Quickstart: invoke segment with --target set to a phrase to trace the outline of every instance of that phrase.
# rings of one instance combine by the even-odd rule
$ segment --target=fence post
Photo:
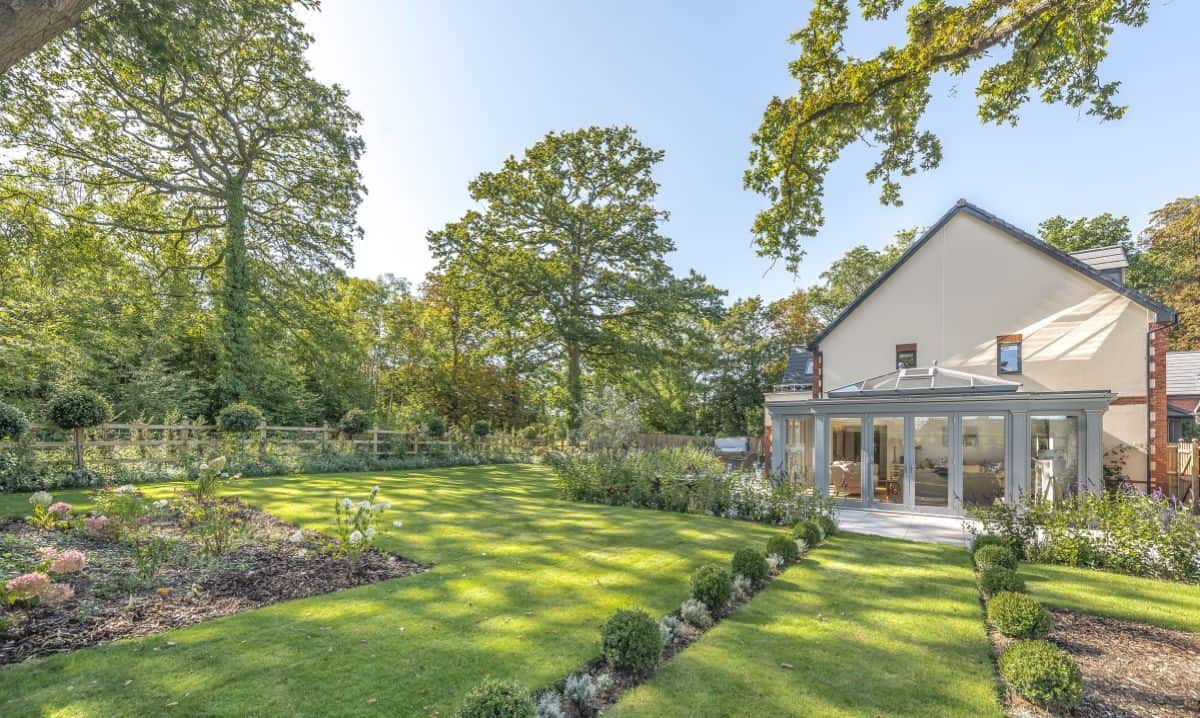
[[[372,428],[372,449],[373,457],[377,459],[379,458],[379,431],[377,427]]]

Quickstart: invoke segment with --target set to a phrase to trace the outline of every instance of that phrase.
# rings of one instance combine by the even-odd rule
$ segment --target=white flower
[[[53,502],[53,498],[51,494],[45,491],[38,491],[31,495],[28,500],[30,504],[44,508],[48,507]]]
[[[378,492],[380,489],[381,488],[377,485],[372,487],[372,492]]]
[[[126,484],[117,487],[116,490],[117,493],[127,494],[136,492],[136,488],[131,484]]]
[[[370,501],[364,500],[358,503],[359,508],[365,511],[368,511],[372,509],[372,505]]]
[[[208,465],[211,470],[215,472],[220,472],[226,467],[226,458],[222,455],[211,460]]]
[[[361,542],[363,538],[362,533],[356,530],[349,535],[348,540],[350,544],[355,545]]]
[[[161,499],[154,502],[153,506],[158,509],[166,509],[169,505],[169,501],[166,499]]]
[[[377,533],[377,530],[373,527],[368,527],[365,532],[365,537],[369,539],[374,537]]]
[[[208,463],[201,463],[198,467],[199,472],[204,472],[208,471],[210,467]]]
[[[297,529],[289,535],[288,540],[293,543],[299,543],[304,540],[304,535],[302,530]]]
[[[297,552],[297,556],[303,557],[307,555],[308,550],[304,548],[300,548]]]
[[[402,528],[403,526],[403,522],[399,520],[396,520],[392,522],[392,526],[396,528]]]
[[[343,498],[341,502],[341,506],[345,509],[350,509],[353,505],[353,501],[349,498]]]
[[[388,501],[384,501],[373,505],[373,510],[378,511],[386,510],[391,508],[392,504]]]

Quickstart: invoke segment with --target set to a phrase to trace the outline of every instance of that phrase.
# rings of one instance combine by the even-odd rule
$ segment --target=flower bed
[[[1130,715],[1151,715],[1163,718],[1182,718],[1200,715],[1200,685],[1195,676],[1196,665],[1200,665],[1200,634],[1191,633],[1085,614],[1053,610],[1054,627],[1046,639],[1065,651],[1079,667],[1083,680],[1083,695],[1071,715],[1083,718],[1107,718]],[[1017,695],[1008,695],[1008,711],[1013,716],[1050,716],[1054,714],[1036,706]],[[995,656],[1002,654],[1013,641],[993,629],[989,632]]]
[[[155,633],[275,603],[410,575],[426,569],[418,563],[371,548],[374,527],[351,542],[303,530],[250,507],[236,498],[204,497],[199,486],[175,500],[150,503],[130,488],[99,495],[110,516],[73,517],[59,506],[57,520],[46,521],[55,506],[35,493],[34,515],[24,520],[0,520],[0,664]],[[366,501],[353,504],[359,526],[386,508],[385,501],[361,510]]]

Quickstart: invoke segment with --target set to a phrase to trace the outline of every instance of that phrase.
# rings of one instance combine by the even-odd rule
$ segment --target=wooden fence
[[[1167,470],[1170,494],[1186,502],[1200,503],[1200,445],[1200,441],[1191,441],[1168,444],[1167,459]]]
[[[358,452],[377,458],[400,456],[444,456],[460,451],[512,452],[531,448],[528,443],[508,432],[494,432],[482,438],[459,432],[440,438],[431,437],[421,431],[373,429],[354,437],[342,436],[334,426],[298,427],[265,425],[244,436],[222,434],[214,425],[185,422],[177,424],[109,423],[83,431],[83,451],[89,462],[111,463],[140,462],[181,463],[189,458],[202,458],[231,453],[297,457],[330,452]],[[74,450],[74,440],[71,432],[47,425],[34,425],[22,442],[0,441],[0,449],[26,448],[48,459],[70,461]]]

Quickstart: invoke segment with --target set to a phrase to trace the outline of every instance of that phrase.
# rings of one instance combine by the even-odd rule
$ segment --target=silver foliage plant
[[[566,715],[561,706],[561,696],[556,692],[552,691],[542,695],[537,701],[535,713],[536,718],[566,718]]]
[[[737,574],[734,578],[731,594],[731,599],[739,599],[746,598],[750,595],[753,588],[753,581],[747,577],[741,574]]]
[[[698,628],[705,629],[709,628],[713,622],[712,616],[707,607],[704,603],[694,598],[689,598],[680,606],[680,617],[687,623]]]
[[[677,618],[671,615],[665,615],[659,621],[659,627],[663,640],[664,644],[669,644],[681,636],[683,632],[683,623]]]
[[[590,674],[586,673],[570,675],[566,680],[563,694],[582,711],[586,714],[594,707],[597,691],[596,682]]]

